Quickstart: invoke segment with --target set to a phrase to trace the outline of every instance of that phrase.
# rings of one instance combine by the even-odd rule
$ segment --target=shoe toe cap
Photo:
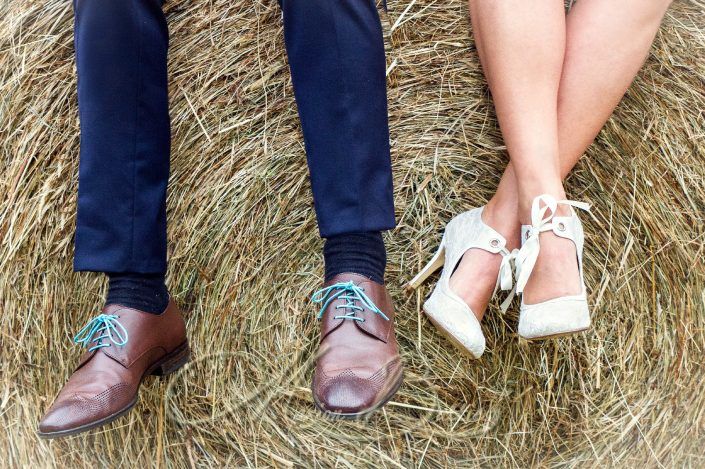
[[[91,393],[87,396],[75,394],[59,397],[39,422],[38,429],[40,435],[49,437],[59,436],[63,433],[76,432],[84,428],[88,429],[96,425],[110,420],[132,406],[136,398],[136,394],[127,384],[119,383],[95,395]]]
[[[437,288],[423,305],[425,313],[440,332],[447,337],[464,352],[469,354],[476,359],[481,357],[485,351],[486,343],[480,323],[470,308],[445,288]]]
[[[366,381],[355,377],[350,377],[346,378],[340,378],[325,387],[319,397],[321,403],[325,410],[336,413],[343,413],[343,414],[360,412],[374,405],[376,393]]]
[[[368,378],[361,377],[359,373],[352,369],[347,369],[332,376],[319,370],[314,378],[314,390],[316,401],[323,411],[333,414],[360,414],[368,412],[383,404],[386,399],[393,391],[401,370],[390,372],[386,370],[378,372]]]
[[[591,323],[588,305],[586,298],[563,298],[534,305],[523,305],[520,314],[518,332],[521,337],[528,339],[547,337],[581,331],[589,328]]]
[[[90,420],[90,415],[86,415],[86,412],[79,400],[71,399],[53,405],[40,421],[38,428],[40,433],[49,434],[53,433],[70,431],[78,428],[85,424],[87,420]]]

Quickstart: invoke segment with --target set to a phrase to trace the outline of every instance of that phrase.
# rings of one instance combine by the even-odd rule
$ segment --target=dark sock
[[[324,246],[325,278],[327,282],[334,276],[341,273],[356,273],[367,277],[378,283],[383,284],[386,264],[386,252],[384,242],[380,232],[362,232],[339,235],[327,238]]]
[[[127,307],[154,314],[160,314],[166,309],[169,299],[169,294],[165,285],[165,278],[164,274],[113,273],[108,273],[109,279],[109,286],[106,300],[106,304],[119,304]]]

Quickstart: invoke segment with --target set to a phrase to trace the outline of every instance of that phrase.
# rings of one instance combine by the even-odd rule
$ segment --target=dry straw
[[[386,236],[390,251],[389,284],[398,308],[398,328],[407,380],[391,404],[366,422],[325,421],[313,408],[308,387],[311,372],[308,359],[317,344],[317,326],[308,296],[321,281],[322,263],[300,131],[282,39],[280,12],[276,1],[176,0],[166,3],[172,38],[170,61],[173,150],[169,200],[170,286],[186,313],[197,363],[170,381],[148,380],[137,408],[126,418],[90,435],[48,443],[35,438],[35,424],[74,366],[78,354],[68,339],[100,307],[105,281],[94,274],[71,274],[79,138],[73,57],[71,1],[6,0],[0,4],[0,237],[0,466],[315,466],[441,466],[696,467],[705,465],[705,394],[702,390],[705,331],[704,209],[705,5],[701,0],[677,2],[666,17],[645,67],[619,107],[566,184],[571,197],[594,203],[594,220],[586,219],[588,278],[595,330],[573,338],[528,345],[516,338],[516,312],[502,317],[494,304],[484,324],[489,350],[480,362],[470,362],[450,348],[419,312],[428,287],[407,296],[400,287],[429,256],[447,219],[490,198],[507,160],[471,37],[464,1],[393,0],[384,21],[387,32],[390,110],[398,228]]]

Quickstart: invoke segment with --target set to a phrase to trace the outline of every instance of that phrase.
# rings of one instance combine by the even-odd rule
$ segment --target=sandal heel
[[[162,360],[154,369],[151,374],[157,376],[166,376],[175,372],[185,365],[190,360],[190,349],[187,342],[186,342]]]
[[[445,261],[445,248],[444,237],[438,249],[432,258],[420,272],[407,284],[406,289],[409,291],[417,289],[430,275],[444,265]]]

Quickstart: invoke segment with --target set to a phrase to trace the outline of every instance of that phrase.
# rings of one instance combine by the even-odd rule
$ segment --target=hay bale
[[[314,308],[307,299],[322,279],[322,264],[300,132],[283,45],[277,2],[214,0],[208,2],[170,1],[167,6],[172,38],[170,61],[173,151],[169,199],[170,285],[186,312],[197,360],[189,369],[169,381],[148,380],[136,409],[125,419],[100,432],[52,443],[38,441],[33,432],[39,417],[71,371],[77,355],[67,339],[100,307],[105,281],[94,274],[71,274],[78,154],[78,131],[70,1],[5,1],[0,7],[0,240],[0,425],[0,462],[9,466],[167,465],[172,466],[363,466],[461,465],[526,466],[702,466],[705,395],[701,391],[705,330],[704,129],[705,37],[702,0],[678,2],[668,14],[643,72],[566,184],[571,196],[594,203],[594,220],[586,220],[588,282],[595,326],[592,333],[530,346],[516,338],[516,312],[502,316],[494,304],[484,324],[489,348],[482,360],[470,363],[453,350],[419,313],[428,285],[410,297],[400,288],[438,245],[440,229],[454,214],[487,201],[507,160],[473,45],[464,1],[391,1],[386,23],[390,65],[389,91],[398,228],[386,236],[390,249],[389,281],[398,309],[398,329],[407,380],[392,403],[365,422],[325,421],[313,408],[308,387],[317,337]]]

